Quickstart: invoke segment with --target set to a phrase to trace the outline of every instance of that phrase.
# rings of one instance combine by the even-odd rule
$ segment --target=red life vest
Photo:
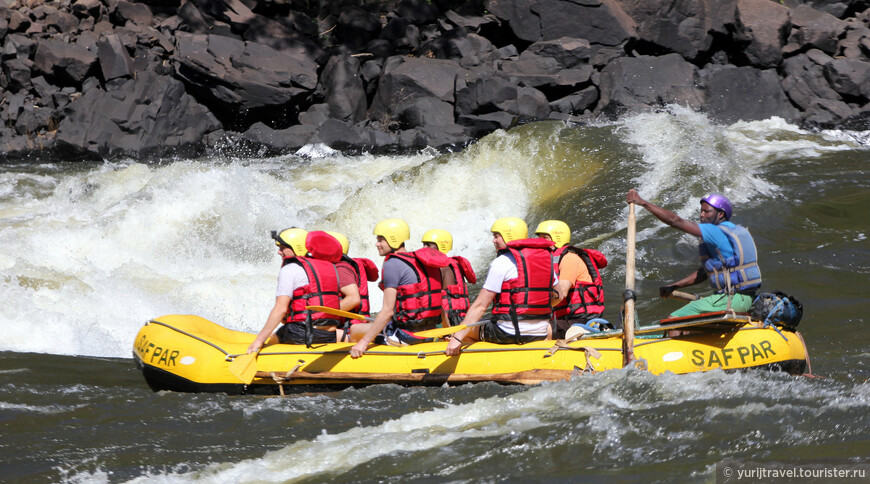
[[[356,312],[365,316],[370,316],[370,305],[368,285],[368,281],[376,281],[378,278],[378,269],[374,262],[366,258],[353,258],[343,255],[342,260],[350,264],[355,274],[355,281],[359,288],[360,304],[355,310],[351,310],[351,312]],[[355,323],[362,322],[357,320],[351,320]]]
[[[392,320],[399,328],[411,331],[434,328],[440,319],[442,308],[442,293],[441,268],[449,266],[449,257],[434,249],[424,247],[412,252],[391,253],[385,257],[385,262],[394,257],[408,264],[416,274],[417,283],[403,285],[398,287],[395,311]]]
[[[476,282],[476,275],[470,263],[466,258],[459,256],[450,257],[450,264],[449,268],[453,272],[455,283],[444,288],[444,296],[442,300],[442,305],[448,316],[448,318],[453,325],[459,324],[465,316],[469,307],[469,299],[467,286],[465,280],[473,284]]]
[[[304,269],[309,281],[306,285],[294,290],[285,323],[304,323],[309,314],[313,322],[330,319],[333,324],[341,319],[335,316],[321,312],[312,312],[305,309],[306,306],[324,306],[336,309],[340,309],[340,298],[338,274],[334,264],[330,262],[313,258],[297,256],[285,259],[283,265],[294,263],[298,264]]]
[[[569,291],[565,299],[559,302],[554,309],[556,319],[580,319],[588,320],[601,316],[604,310],[604,291],[599,269],[607,266],[607,258],[600,252],[593,249],[583,249],[571,246],[564,246],[555,251],[552,258],[554,270],[559,274],[559,264],[566,253],[571,252],[577,254],[586,266],[591,278],[592,282],[575,281],[573,286]]]
[[[551,253],[553,242],[540,238],[516,240],[508,243],[507,248],[499,251],[499,255],[507,253],[513,254],[517,267],[518,277],[503,282],[501,291],[496,297],[493,305],[492,314],[494,319],[503,320],[512,320],[512,317],[504,317],[514,310],[519,319],[547,319],[551,313],[550,301],[553,282],[553,273]]]

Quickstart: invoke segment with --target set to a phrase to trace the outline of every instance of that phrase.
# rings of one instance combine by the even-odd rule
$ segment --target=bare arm
[[[359,292],[359,287],[355,284],[349,284],[339,289],[343,297],[340,302],[340,309],[344,311],[350,311],[360,305],[361,298]]]
[[[365,325],[366,331],[356,344],[351,348],[350,353],[353,358],[358,358],[364,354],[368,346],[383,330],[387,326],[395,311],[395,306],[397,295],[397,288],[386,288],[383,292],[383,305],[382,309],[376,316],[372,323],[361,323],[355,326],[361,326]]]
[[[697,284],[705,281],[708,277],[703,267],[668,286],[660,287],[660,297],[665,298],[669,296],[676,289]]]
[[[635,190],[631,188],[626,197],[627,203],[633,203],[644,208],[665,224],[697,237],[702,237],[700,228],[697,223],[684,219],[675,213],[663,208],[657,206],[641,198]]]
[[[260,350],[262,346],[266,343],[276,328],[283,320],[289,307],[291,299],[290,296],[277,296],[273,307],[264,326],[255,339],[247,349],[247,353],[251,353]]]
[[[482,318],[490,304],[494,301],[497,293],[485,289],[481,289],[477,297],[468,310],[461,324],[466,325],[476,323]],[[452,336],[447,346],[446,353],[449,357],[460,353],[461,340],[465,338],[473,328],[466,328],[459,331]]]

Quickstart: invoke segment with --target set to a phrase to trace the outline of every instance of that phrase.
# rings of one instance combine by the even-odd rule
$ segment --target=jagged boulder
[[[208,111],[186,92],[183,83],[170,77],[145,72],[133,79],[126,80],[120,79],[107,85],[105,90],[98,87],[91,87],[78,99],[67,106],[66,115],[58,127],[55,147],[62,156],[73,158],[84,156],[99,159],[115,156],[133,156],[137,157],[158,156],[172,153],[187,154],[197,153],[202,147],[201,140],[206,133],[220,129],[220,124]]]
[[[693,1],[669,0],[617,0],[623,9],[637,23],[636,32],[638,40],[649,45],[655,50],[678,53],[688,60],[695,60],[711,51],[715,35],[724,37],[728,32],[728,28],[734,26],[737,8],[737,0],[703,0]]]
[[[176,37],[176,50],[172,58],[176,67],[176,74],[225,124],[247,126],[258,120],[274,127],[285,127],[296,123],[296,105],[311,95],[317,84],[317,64],[303,50],[297,51],[295,57],[288,51],[279,52],[269,46],[216,35],[202,35],[177,32]]]
[[[67,85],[80,86],[83,82],[95,69],[97,65],[97,54],[86,47],[78,44],[65,42],[61,40],[44,40],[37,43],[33,58],[33,64],[36,75],[44,75],[55,80],[59,84],[63,86]]]
[[[708,113],[711,118],[722,123],[733,123],[739,121],[748,121],[761,120],[776,116],[793,123],[799,119],[799,114],[789,101],[780,83],[776,71],[771,69],[763,70],[748,66],[739,67],[729,66],[717,66],[712,69],[699,72],[706,87],[706,99],[701,108]]]
[[[599,82],[600,98],[595,112],[612,116],[621,114],[628,111],[643,110],[666,104],[678,104],[694,108],[700,107],[703,97],[696,85],[698,72],[696,67],[685,60],[679,54],[670,54],[660,57],[646,56],[618,58],[607,65],[601,73]]]
[[[783,5],[767,0],[737,0],[737,31],[734,35],[735,40],[747,44],[741,54],[746,57],[747,62],[757,67],[764,68],[776,67],[783,59],[782,48],[786,43],[791,26],[789,15],[789,9]]]
[[[326,101],[329,107],[330,117],[353,123],[364,121],[367,108],[367,101],[360,72],[360,64],[358,58],[345,54],[340,54],[331,57],[324,68],[321,77],[321,84]]]
[[[528,42],[557,39],[563,37],[572,37],[585,39],[594,44],[613,46],[619,45],[636,36],[636,25],[615,0],[589,0],[581,1],[559,0],[488,0],[485,5],[487,10],[501,20],[507,23],[516,37]]]
[[[847,23],[827,13],[822,12],[807,5],[799,5],[789,11],[793,30],[791,41],[805,48],[816,48],[830,55],[834,55],[837,50],[839,38],[845,34]]]
[[[369,119],[381,122],[385,127],[399,119],[405,110],[422,98],[432,98],[451,104],[455,101],[454,91],[458,76],[463,69],[454,62],[440,59],[419,58],[395,56],[387,60],[378,83],[378,88],[368,112]]]

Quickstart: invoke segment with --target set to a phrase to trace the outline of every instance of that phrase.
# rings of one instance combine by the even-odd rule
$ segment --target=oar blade
[[[414,336],[420,338],[436,338],[445,336],[453,334],[464,329],[468,327],[467,325],[458,325],[442,328],[435,328],[437,329],[418,331],[413,333]]]
[[[372,321],[372,318],[366,316],[337,309],[323,306],[306,306],[306,309],[325,313],[347,318],[357,320]]]
[[[472,327],[479,326],[487,323],[487,320],[481,320],[474,323],[468,324],[467,325],[463,324],[442,328],[438,328],[430,330],[424,330],[413,333],[414,336],[422,338],[436,338],[450,335],[467,328]]]
[[[237,357],[228,365],[229,371],[241,381],[246,384],[250,384],[254,379],[257,369],[257,353],[252,353],[250,354],[245,354]]]

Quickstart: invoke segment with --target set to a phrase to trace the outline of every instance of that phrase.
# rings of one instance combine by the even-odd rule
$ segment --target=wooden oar
[[[634,294],[635,284],[635,244],[636,234],[635,203],[629,203],[629,209],[627,225],[626,275],[626,285],[624,306],[623,337],[623,366],[627,366],[633,362],[635,358],[633,351],[634,347],[634,306],[635,298]]]
[[[228,366],[229,371],[241,381],[246,384],[250,384],[253,380],[257,371],[257,358],[260,351],[259,349],[257,352],[240,355],[233,360]]]
[[[328,307],[320,306],[306,306],[306,310],[312,310],[346,318],[351,319],[358,320],[362,320],[372,322],[373,318],[362,315]]]
[[[425,330],[412,333],[415,337],[422,338],[436,338],[450,335],[467,328],[485,324],[488,320],[481,320],[472,324],[462,325],[464,324],[442,328],[438,328],[429,330]]]
[[[672,291],[670,297],[681,299],[689,301],[694,301],[700,299],[700,296],[696,295],[697,294],[688,293],[680,291]]]

